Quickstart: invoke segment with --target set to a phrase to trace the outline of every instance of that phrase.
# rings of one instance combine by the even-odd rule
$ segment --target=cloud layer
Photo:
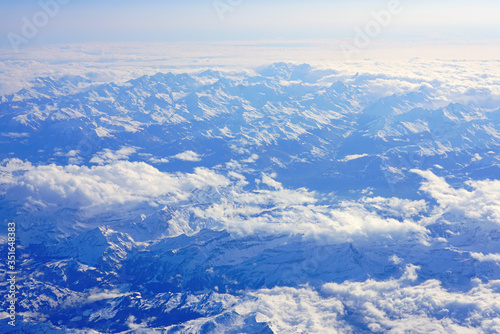
[[[338,242],[345,241],[371,241],[388,238],[414,238],[425,244],[429,241],[430,233],[428,227],[434,224],[450,224],[450,231],[476,226],[485,233],[498,228],[500,221],[500,183],[496,181],[471,181],[466,184],[471,190],[453,188],[442,178],[429,171],[412,170],[424,178],[421,189],[438,203],[433,207],[423,200],[413,201],[399,198],[363,197],[357,200],[323,203],[319,194],[303,189],[286,189],[270,175],[264,174],[256,182],[259,188],[252,190],[244,188],[249,183],[242,174],[230,172],[225,176],[207,168],[196,167],[193,173],[164,173],[144,162],[130,162],[116,159],[127,156],[136,150],[122,149],[116,152],[104,151],[96,155],[101,165],[91,167],[70,165],[65,166],[49,165],[36,166],[18,159],[5,160],[0,169],[2,188],[7,199],[39,207],[68,208],[91,211],[129,203],[170,204],[189,204],[185,209],[192,213],[195,220],[224,228],[236,235],[261,234],[284,234],[301,235]],[[467,223],[458,217],[467,217]]]
[[[438,177],[430,171],[411,170],[415,173],[421,176],[425,179],[420,189],[427,193],[435,199],[439,205],[436,212],[438,216],[448,213],[457,216],[463,216],[475,220],[479,220],[483,223],[492,223],[491,228],[498,228],[500,224],[500,180],[487,180],[477,181],[471,180],[467,182],[467,186],[471,189],[455,189],[447,183],[443,177]]]
[[[64,166],[50,165],[34,166],[16,159],[5,161],[2,167],[2,177],[7,197],[19,201],[24,201],[49,205],[56,205],[62,208],[68,208],[81,209],[87,207],[159,200],[170,201],[181,201],[189,198],[192,191],[216,187],[226,186],[230,183],[225,177],[205,168],[196,168],[193,174],[173,174],[163,173],[151,166],[143,162],[116,161],[109,164],[90,167],[70,165]],[[116,154],[106,153],[98,155],[115,158]]]
[[[326,283],[318,290],[307,286],[299,287],[278,287],[248,292],[245,296],[237,300],[227,297],[218,297],[227,301],[227,310],[223,316],[215,318],[203,318],[184,323],[183,328],[187,331],[198,331],[209,322],[215,330],[222,332],[251,319],[267,325],[274,333],[359,333],[363,332],[376,333],[438,333],[442,334],[481,333],[495,333],[500,331],[500,280],[483,283],[478,279],[472,279],[473,287],[467,291],[455,292],[447,291],[438,280],[428,280],[417,284],[419,266],[408,265],[405,272],[400,278],[381,281],[370,279],[362,282]]]

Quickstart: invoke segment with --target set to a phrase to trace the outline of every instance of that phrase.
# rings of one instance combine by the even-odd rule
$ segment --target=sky
[[[420,41],[450,41],[470,44],[500,38],[500,2],[495,0],[466,1],[462,0],[382,0],[358,0],[342,1],[312,0],[308,1],[286,0],[185,0],[181,1],[163,0],[134,1],[130,0],[90,0],[86,1],[68,0],[12,1],[0,0],[0,47],[12,45],[12,33],[25,38],[28,24],[35,24],[37,32],[28,38],[29,42],[20,44],[39,45],[49,43],[100,42],[126,42],[221,41],[321,39],[355,38],[358,31],[365,31],[370,27],[378,39],[400,39]],[[390,12],[390,16],[382,16],[384,26],[369,26],[375,19],[374,13]],[[398,10],[390,11],[391,5]]]
[[[324,0],[141,0],[28,0],[18,1],[0,0],[0,93],[11,93],[23,88],[34,76],[61,75],[70,71],[84,75],[89,68],[93,68],[105,82],[165,71],[220,67],[233,68],[261,66],[280,61],[332,66],[350,64],[356,67],[356,61],[376,61],[447,60],[489,61],[489,72],[496,72],[500,51],[500,0],[478,0],[474,2],[462,0]]]

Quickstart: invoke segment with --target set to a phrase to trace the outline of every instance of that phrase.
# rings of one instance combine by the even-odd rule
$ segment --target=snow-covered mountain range
[[[130,333],[368,333],[375,332],[500,333],[500,108],[478,101],[465,104],[441,95],[436,82],[412,82],[412,88],[398,94],[378,94],[366,88],[365,73],[338,81],[335,69],[318,69],[306,64],[277,63],[255,71],[227,72],[212,70],[188,74],[159,73],[120,83],[95,84],[91,79],[73,75],[37,78],[31,85],[14,94],[0,96],[0,208],[3,219],[16,221],[18,242],[18,326],[11,328],[6,313],[1,313],[0,329],[20,333]],[[4,228],[2,250],[7,252]],[[7,278],[0,281],[7,290]],[[7,269],[2,261],[2,277]]]

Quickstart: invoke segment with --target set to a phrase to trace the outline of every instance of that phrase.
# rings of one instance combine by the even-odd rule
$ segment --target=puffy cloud
[[[127,160],[131,155],[136,153],[137,149],[138,148],[122,146],[119,150],[114,151],[109,149],[105,149],[102,151],[95,154],[90,161],[92,163],[96,163],[101,165],[113,162],[120,160]]]
[[[370,197],[366,197],[359,200],[363,203],[365,203],[371,208],[378,210],[381,214],[388,215],[395,217],[408,218],[413,217],[427,211],[428,203],[424,200],[412,201],[412,200],[396,198]]]
[[[277,175],[272,175],[262,174],[262,180],[261,182],[266,185],[275,189],[280,189],[282,188],[282,184],[274,179],[276,176]]]
[[[245,176],[234,171],[230,171],[228,174],[228,176],[232,178],[237,180],[237,184],[239,187],[243,187],[249,184],[248,180],[247,182]]]
[[[419,175],[425,179],[419,189],[427,193],[437,201],[438,205],[435,209],[435,214],[430,221],[431,222],[436,219],[447,213],[465,217],[476,220],[480,220],[484,223],[493,223],[492,228],[497,228],[500,223],[500,180],[467,181],[466,185],[472,190],[462,189],[456,189],[450,186],[444,178],[437,176],[430,171],[425,171],[414,169],[410,170]],[[488,226],[483,223],[483,228]]]
[[[225,177],[205,168],[196,168],[193,174],[173,174],[163,173],[151,166],[143,162],[118,161],[106,165],[89,167],[69,165],[64,167],[55,165],[35,166],[16,159],[12,159],[5,162],[0,170],[8,198],[15,199],[19,201],[31,201],[55,204],[63,208],[76,208],[144,201],[165,200],[175,201],[184,200],[190,197],[193,190],[214,187],[226,186],[230,183]]]
[[[190,150],[183,152],[175,155],[171,157],[179,160],[195,162],[201,161],[201,157],[195,152]]]
[[[150,157],[148,161],[154,164],[160,164],[169,163],[170,161],[166,158],[158,158],[152,157],[151,159]]]
[[[83,163],[83,159],[84,158],[80,157],[80,150],[71,150],[65,153],[57,149],[56,150],[53,156],[67,157],[68,159],[69,164],[75,164],[75,165]]]
[[[259,159],[259,155],[255,154],[252,154],[251,156],[246,159],[244,159],[240,162],[245,163],[254,163]]]
[[[272,190],[242,191],[236,188],[227,193],[224,200],[203,208],[195,207],[191,209],[196,216],[200,218],[220,222],[228,230],[236,234],[285,234],[300,235],[325,238],[331,242],[343,242],[348,241],[363,242],[389,238],[397,238],[410,235],[425,243],[428,231],[416,221],[406,217],[391,217],[379,215],[375,209],[360,202],[351,201],[342,202],[337,205],[318,205],[317,194],[303,188],[294,190],[282,188],[270,180],[275,181],[268,176]],[[393,202],[412,208],[416,212],[422,209],[423,202],[402,201],[403,205],[393,198]]]
[[[266,322],[274,333],[331,333],[335,329],[339,330],[347,325],[340,320],[344,313],[344,309],[342,303],[334,298],[324,299],[315,291],[307,287],[301,288],[278,287],[271,289],[263,289],[249,293],[244,302],[236,306],[234,310],[239,314],[248,316],[249,315],[255,316],[256,322]]]
[[[500,254],[486,254],[475,252],[471,252],[470,254],[472,258],[473,258],[481,262],[496,262],[500,264]]]
[[[477,279],[472,279],[472,287],[464,291],[447,291],[437,279],[418,282],[418,266],[408,265],[405,272],[400,278],[381,281],[370,279],[361,282],[325,283],[318,289],[309,286],[293,287],[278,287],[248,291],[237,300],[221,295],[217,296],[221,301],[230,300],[226,305],[225,317],[210,317],[198,319],[182,324],[193,332],[209,321],[222,333],[226,327],[244,323],[245,319],[254,319],[258,323],[265,323],[275,333],[359,333],[363,332],[380,333],[404,333],[408,332],[427,333],[497,333],[500,329],[500,281],[495,280],[484,283]]]
[[[164,173],[143,162],[116,161],[108,164],[89,167],[72,165],[64,166],[51,165],[35,166],[16,159],[4,161],[0,170],[7,198],[21,202],[36,203],[52,207],[80,209],[91,207],[113,210],[109,205],[122,205],[126,203],[185,203],[192,204],[203,203],[203,205],[190,205],[186,207],[202,225],[212,221],[211,226],[218,226],[236,234],[279,234],[302,235],[310,237],[324,237],[334,242],[377,240],[381,238],[397,238],[411,235],[422,241],[426,240],[428,231],[412,217],[424,209],[426,202],[376,198],[341,202],[337,204],[318,205],[318,195],[303,188],[293,190],[285,188],[270,175],[263,174],[261,182],[269,189],[243,190],[247,183],[243,175],[233,172],[226,177],[206,168],[196,168],[193,173]],[[407,210],[407,215],[396,215],[397,210]],[[107,152],[113,157],[118,154]]]
[[[0,166],[0,191],[5,192],[6,188],[10,186],[15,183],[16,183],[17,179],[20,175],[33,168],[33,165],[29,162],[25,162],[17,158],[10,159],[5,159]]]
[[[363,282],[328,283],[323,286],[322,290],[326,297],[340,300],[347,312],[353,312],[355,319],[351,323],[359,322],[374,332],[401,332],[412,331],[419,327],[419,332],[426,333],[459,333],[496,332],[500,330],[500,281],[491,281],[487,283],[482,283],[475,278],[472,282],[475,286],[468,291],[458,292],[450,292],[444,289],[439,280],[430,280],[415,285],[418,267],[409,265],[404,275],[399,279],[392,279],[385,281],[368,280]]]
[[[80,209],[91,207],[100,207],[112,210],[109,206],[130,203],[178,203],[191,204],[182,209],[191,212],[200,225],[224,228],[237,235],[260,234],[277,234],[300,235],[337,242],[346,241],[361,243],[404,238],[427,244],[432,241],[433,236],[443,241],[426,228],[445,218],[454,224],[479,225],[484,230],[492,229],[500,223],[500,181],[471,181],[467,183],[471,190],[453,188],[443,179],[428,171],[412,170],[425,178],[420,188],[436,199],[437,204],[431,211],[424,200],[415,201],[397,198],[363,197],[358,200],[319,204],[320,198],[317,193],[303,189],[287,189],[274,179],[276,175],[262,174],[261,183],[268,189],[242,189],[248,184],[244,176],[233,171],[226,177],[206,168],[196,168],[193,173],[164,173],[144,162],[114,161],[116,157],[125,157],[136,150],[123,148],[115,152],[102,152],[101,156],[115,162],[91,167],[69,165],[64,167],[55,165],[36,166],[18,159],[5,160],[0,167],[2,190],[7,199],[53,207]],[[456,217],[466,217],[477,221],[466,223]],[[493,252],[487,248],[474,249],[474,251]],[[458,230],[452,235],[460,235]],[[448,242],[454,237],[449,235]]]
[[[89,167],[69,165],[64,167],[55,165],[36,166],[18,159],[4,160],[0,168],[1,189],[8,199],[51,207],[81,209],[91,207],[101,207],[111,211],[110,205],[122,205],[126,203],[203,203],[203,205],[190,205],[184,208],[192,213],[194,219],[204,226],[222,227],[237,235],[260,234],[277,234],[300,235],[337,242],[346,241],[361,243],[404,238],[427,244],[433,240],[431,231],[426,228],[444,219],[454,224],[465,224],[468,229],[477,224],[484,230],[491,230],[500,223],[500,181],[471,181],[467,183],[470,189],[454,189],[442,178],[429,171],[412,170],[425,178],[421,188],[438,202],[432,211],[424,200],[415,201],[397,198],[365,197],[355,201],[342,201],[338,203],[319,204],[319,195],[304,188],[287,189],[274,179],[276,175],[262,174],[261,184],[266,185],[267,189],[243,190],[248,183],[244,176],[235,172],[230,172],[227,177],[206,168],[196,168],[193,173],[164,173],[143,162],[115,161],[107,164]],[[123,148],[115,152],[102,152],[101,157],[112,160],[117,157],[125,157],[136,150]],[[453,234],[447,237],[449,242],[462,231],[449,227]],[[493,252],[488,248],[475,248],[476,252]],[[457,217],[465,217],[475,220],[467,223]],[[477,254],[476,259],[486,259]],[[483,246],[492,244],[486,241]]]
[[[143,162],[116,161],[110,164],[89,167],[68,165],[63,167],[55,165],[35,166],[17,159],[5,160],[0,171],[7,198],[22,202],[41,203],[51,206],[76,209],[134,202],[169,202],[188,201],[188,203],[206,203],[202,206],[194,205],[187,208],[200,220],[214,222],[235,234],[298,234],[312,237],[325,236],[335,241],[355,240],[403,235],[410,233],[419,235],[422,239],[428,231],[408,217],[385,217],[378,214],[371,206],[361,202],[343,202],[336,206],[317,205],[317,194],[302,188],[294,190],[286,189],[278,182],[273,179],[276,175],[262,175],[262,182],[270,189],[243,190],[247,183],[243,175],[233,172],[228,175],[233,181],[206,168],[196,168],[194,173],[180,173],[174,174],[164,173]],[[401,203],[394,199],[385,206],[412,208],[417,211],[421,210],[422,203],[401,200]],[[383,199],[372,200],[382,206]],[[113,157],[118,154],[107,152]]]

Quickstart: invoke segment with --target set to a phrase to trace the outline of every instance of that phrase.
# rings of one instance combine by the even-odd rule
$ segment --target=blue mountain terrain
[[[227,72],[214,70],[192,73],[159,73],[120,83],[95,84],[91,79],[77,76],[40,77],[15,94],[0,96],[0,211],[4,220],[16,222],[17,246],[17,326],[9,325],[8,299],[1,299],[0,326],[3,333],[487,333],[500,333],[500,107],[443,100],[432,85],[416,82],[413,90],[398,94],[378,95],[365,88],[362,75],[334,81],[336,71],[278,62],[255,71]],[[8,291],[7,262],[0,262],[0,286]],[[1,231],[1,252],[7,259],[7,227]]]

